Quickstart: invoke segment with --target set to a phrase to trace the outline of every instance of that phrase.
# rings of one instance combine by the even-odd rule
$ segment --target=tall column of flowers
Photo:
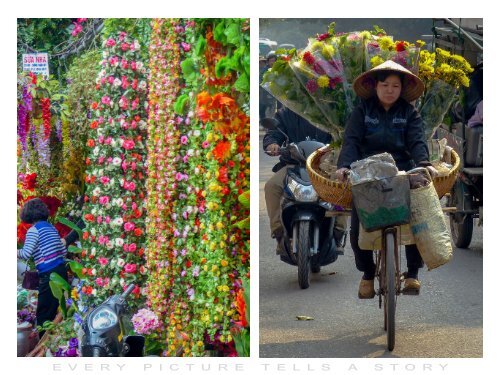
[[[196,287],[197,298],[193,301],[194,315],[203,323],[203,327],[208,335],[207,340],[217,346],[219,350],[229,350],[226,355],[234,354],[230,329],[235,320],[240,319],[236,309],[236,297],[241,285],[240,278],[249,272],[249,242],[242,232],[247,230],[235,226],[239,221],[249,216],[249,212],[239,203],[238,196],[249,188],[249,117],[240,107],[248,108],[248,71],[240,70],[242,59],[249,55],[249,38],[246,20],[211,20],[205,23],[205,34],[204,65],[201,69],[205,77],[205,89],[196,96],[196,113],[199,120],[205,125],[206,159],[205,164],[205,213],[201,218],[200,249],[204,254],[204,263]]]
[[[174,105],[180,89],[180,40],[183,29],[180,19],[153,19],[152,24],[152,31],[150,47],[150,83],[149,102],[150,108],[148,130],[148,177],[147,181],[148,195],[148,227],[147,260],[150,271],[148,282],[148,305],[160,318],[163,323],[152,334],[152,339],[157,340],[160,346],[166,346],[166,352],[176,355],[183,345],[174,345],[180,334],[176,330],[177,324],[181,323],[183,314],[181,310],[185,309],[184,297],[178,290],[176,270],[177,257],[174,251],[176,234],[178,223],[174,206],[179,197],[178,185],[181,179],[177,170],[177,160],[180,144],[179,120],[174,111]]]
[[[102,69],[98,74],[96,85],[98,101],[92,103],[93,119],[87,142],[88,150],[86,178],[86,191],[83,217],[86,225],[83,236],[83,249],[82,254],[83,272],[87,277],[81,291],[89,304],[96,304],[101,302],[112,293],[120,293],[131,284],[136,285],[129,303],[133,306],[140,305],[144,291],[144,283],[147,270],[145,266],[145,183],[146,173],[145,168],[147,115],[146,111],[147,73],[146,68],[140,58],[140,45],[137,40],[132,40],[122,32],[103,41]]]

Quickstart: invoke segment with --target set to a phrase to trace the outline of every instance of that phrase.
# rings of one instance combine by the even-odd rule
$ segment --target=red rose
[[[406,48],[405,45],[404,41],[399,41],[398,43],[397,41],[395,48],[397,52],[401,52],[405,51]]]
[[[137,269],[137,266],[134,264],[125,264],[124,269],[125,272],[128,273],[136,273]]]
[[[303,54],[303,59],[307,64],[311,65],[314,64],[315,60],[315,59],[309,51],[308,51]]]

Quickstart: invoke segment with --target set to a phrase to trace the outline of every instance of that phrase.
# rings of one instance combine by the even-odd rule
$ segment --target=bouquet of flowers
[[[320,125],[327,128],[330,132],[340,134],[341,126],[346,120],[347,108],[350,102],[347,100],[345,88],[347,83],[342,62],[339,55],[337,42],[330,37],[319,40],[321,37],[316,40],[310,39],[308,47],[298,55],[290,65],[297,78],[306,89],[308,93],[313,99],[317,107],[322,113],[327,123],[323,122]]]
[[[366,45],[366,69],[369,70],[388,60],[391,60],[401,65],[416,74],[418,70],[419,51],[423,43],[419,41],[415,44],[404,41],[396,41],[394,42],[392,37],[386,35],[384,36],[372,36],[372,40]]]
[[[264,74],[263,79],[262,86],[286,107],[299,114],[314,124],[318,125],[325,121],[324,116],[320,109],[316,107],[314,100],[308,93],[306,89],[296,76],[289,63],[296,55],[296,50],[290,50],[287,54],[279,56],[272,68]]]
[[[473,70],[469,63],[461,56],[453,54],[447,51],[437,48],[434,54],[424,50],[420,52],[419,76],[423,81],[425,85],[425,90],[424,94],[417,103],[417,107],[423,119],[425,134],[427,138],[431,137],[436,129],[442,122],[453,101],[456,97],[457,90],[462,86],[469,87],[469,80],[468,76]]]

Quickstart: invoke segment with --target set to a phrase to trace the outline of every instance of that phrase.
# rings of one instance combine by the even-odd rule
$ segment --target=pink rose
[[[103,97],[102,97],[101,101],[104,105],[105,104],[109,105],[111,101],[110,97],[106,96],[105,96]]]
[[[135,183],[133,182],[129,182],[125,181],[123,186],[125,190],[134,191],[136,187]]]
[[[101,279],[100,277],[96,279],[96,284],[101,287],[104,286],[104,282],[102,278]]]
[[[134,148],[135,146],[135,142],[132,140],[124,140],[122,147],[127,150],[130,150]]]
[[[209,147],[209,143],[208,141],[204,141],[202,144],[202,148],[207,149],[205,148]]]
[[[135,224],[131,222],[126,222],[124,225],[124,230],[128,232],[129,231],[131,231],[135,229]]]
[[[116,79],[112,76],[109,76],[107,80],[109,84],[113,84],[114,83],[114,79]]]
[[[110,182],[110,178],[106,176],[104,176],[100,177],[100,179],[101,183],[105,185]]]
[[[137,266],[134,264],[125,264],[124,269],[125,272],[128,273],[135,273],[137,270]]]
[[[133,60],[130,64],[132,70],[135,71],[137,68],[135,60],[134,62]]]
[[[106,43],[106,47],[114,47],[112,46],[116,45],[116,41],[114,39],[110,38],[109,38]]]
[[[182,136],[180,140],[181,142],[181,144],[186,145],[188,142],[188,137],[184,135],[185,136]]]
[[[110,200],[108,196],[101,196],[99,199],[99,203],[104,205],[108,204]]]
[[[128,252],[135,252],[137,248],[137,245],[135,243],[131,243],[129,246],[128,250],[130,251]]]
[[[122,69],[128,69],[129,65],[127,60],[122,59],[121,61],[121,65]]]
[[[124,52],[130,49],[130,45],[124,42],[124,43],[121,44],[121,48],[123,52],[124,50]]]
[[[123,89],[127,89],[129,85],[129,83],[126,76],[123,76],[121,82],[122,80],[122,87]]]

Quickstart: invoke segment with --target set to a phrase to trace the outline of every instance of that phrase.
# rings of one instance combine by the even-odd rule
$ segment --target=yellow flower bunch
[[[473,72],[473,69],[469,63],[461,56],[452,54],[448,51],[438,48],[437,47],[435,55],[435,77],[444,81],[457,88],[461,86],[469,87],[469,80],[468,75]]]
[[[391,37],[387,36],[386,36],[379,38],[378,43],[379,45],[382,50],[392,50],[394,47],[394,43]]]
[[[374,55],[370,60],[371,66],[374,67],[375,67],[381,64],[386,61],[383,58],[378,55]]]

